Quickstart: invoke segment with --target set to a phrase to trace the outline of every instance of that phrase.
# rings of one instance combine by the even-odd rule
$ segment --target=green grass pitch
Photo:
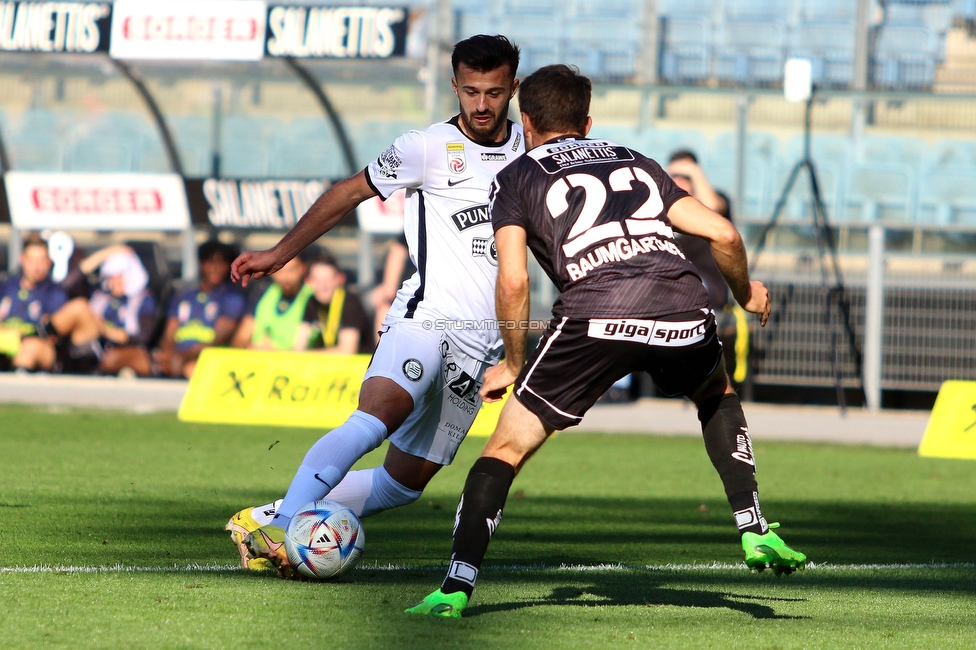
[[[0,592],[3,596],[0,639],[5,647],[370,648],[499,648],[612,647],[655,648],[976,648],[976,463],[918,458],[911,450],[776,443],[755,444],[766,517],[782,522],[781,535],[815,563],[807,571],[782,579],[746,572],[727,503],[700,441],[695,438],[561,434],[548,443],[517,478],[466,617],[459,621],[429,620],[401,613],[439,585],[449,551],[454,508],[467,471],[485,440],[465,442],[455,465],[440,473],[417,504],[365,520],[367,556],[351,578],[339,583],[298,583],[235,568],[236,554],[221,527],[235,510],[281,496],[304,453],[320,432],[296,429],[179,424],[175,416],[46,410],[0,406]],[[379,463],[381,449],[363,464]]]

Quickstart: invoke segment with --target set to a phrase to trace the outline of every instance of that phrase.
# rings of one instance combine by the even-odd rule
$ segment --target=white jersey
[[[384,200],[398,189],[406,188],[404,230],[410,257],[418,271],[401,286],[384,324],[407,320],[423,323],[429,329],[444,329],[468,355],[482,358],[497,357],[501,345],[500,334],[494,324],[497,257],[488,205],[488,191],[494,176],[524,152],[524,138],[521,127],[508,121],[508,138],[497,144],[478,144],[464,135],[456,117],[422,131],[411,131],[397,138],[392,146],[366,168],[366,181]]]

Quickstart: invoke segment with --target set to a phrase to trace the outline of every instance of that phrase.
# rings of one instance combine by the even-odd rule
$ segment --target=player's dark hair
[[[231,263],[238,256],[238,251],[236,247],[222,242],[216,239],[210,239],[199,246],[198,251],[198,258],[199,262],[208,261],[215,258],[219,258],[226,262]]]
[[[487,73],[508,64],[510,79],[515,80],[520,60],[520,48],[503,35],[490,36],[481,34],[458,42],[455,46],[452,55],[452,68],[456,77],[460,63],[478,72]]]
[[[24,238],[21,249],[25,250],[28,248],[36,246],[42,246],[47,250],[48,246],[47,242],[41,237],[41,235],[35,232],[31,232]]]
[[[543,67],[532,73],[521,82],[519,93],[519,110],[529,116],[535,129],[541,133],[570,133],[582,135],[585,131],[590,103],[592,87],[590,80],[574,68],[560,63]]]
[[[672,152],[669,159],[669,163],[682,160],[689,160],[697,165],[698,161],[697,157],[692,151],[683,149]]]

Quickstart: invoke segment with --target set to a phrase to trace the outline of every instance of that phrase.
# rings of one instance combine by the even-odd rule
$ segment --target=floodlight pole
[[[754,270],[767,242],[768,234],[777,223],[795,183],[801,172],[806,171],[810,185],[812,201],[814,238],[818,249],[822,289],[826,291],[823,324],[830,337],[830,358],[832,371],[834,375],[837,400],[842,414],[846,414],[846,399],[844,393],[836,337],[831,327],[832,304],[836,302],[845,331],[862,393],[866,400],[862,356],[856,342],[856,335],[852,324],[850,303],[847,297],[833,234],[829,225],[811,152],[812,112],[814,95],[812,91],[806,102],[804,122],[804,145],[803,158],[795,164],[776,204],[771,218],[762,231],[750,264],[750,272]],[[826,257],[830,258],[831,270],[827,265]]]

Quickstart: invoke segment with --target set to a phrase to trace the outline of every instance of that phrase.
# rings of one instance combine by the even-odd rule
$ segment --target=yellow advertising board
[[[920,456],[945,458],[976,459],[976,381],[947,381],[942,384],[918,450]]]
[[[220,348],[206,348],[201,354],[178,412],[179,420],[193,422],[287,426],[328,429],[341,425],[356,408],[361,385],[370,359],[369,355],[333,355],[293,352],[273,352]],[[494,429],[504,400],[490,404],[483,404],[469,435],[489,436]]]

